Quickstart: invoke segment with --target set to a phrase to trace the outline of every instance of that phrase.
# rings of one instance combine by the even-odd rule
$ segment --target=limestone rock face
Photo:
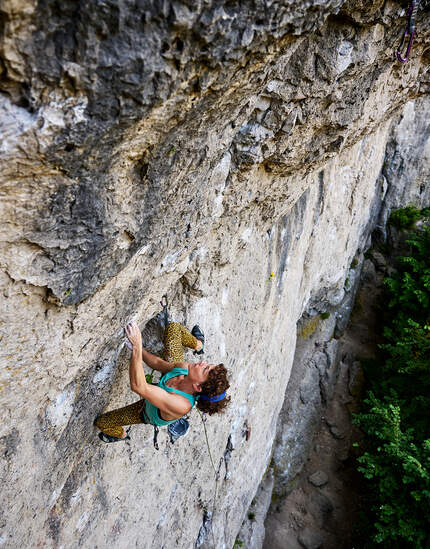
[[[210,547],[231,547],[272,455],[272,444],[295,352],[297,322],[345,302],[351,263],[359,248],[363,250],[384,198],[400,188],[402,202],[428,203],[429,145],[429,11],[424,5],[417,22],[419,30],[409,64],[394,62],[392,48],[406,22],[400,3],[375,1],[370,9],[361,2],[334,0],[279,2],[146,1],[92,2],[12,0],[2,3],[0,14],[1,304],[1,376],[0,380],[2,485],[0,544],[5,547]],[[143,328],[159,310],[159,299],[167,292],[175,319],[188,325],[198,322],[207,335],[207,360],[225,362],[231,373],[231,408],[222,416],[207,419],[211,452],[220,475],[215,516],[210,516],[215,481],[199,415],[193,411],[189,435],[172,446],[163,432],[159,452],[152,448],[152,430],[147,426],[133,427],[130,444],[102,445],[91,423],[100,412],[135,401],[128,387],[128,352],[124,346],[123,325],[133,318]],[[311,415],[314,396],[303,384],[298,397]],[[148,328],[144,333],[148,347],[160,342]]]

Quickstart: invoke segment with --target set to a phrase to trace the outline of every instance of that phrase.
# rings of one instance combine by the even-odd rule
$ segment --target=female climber
[[[179,323],[172,322],[167,325],[164,335],[164,360],[150,353],[143,348],[141,334],[137,324],[133,322],[126,325],[126,334],[132,346],[129,373],[131,390],[143,398],[128,406],[105,413],[96,419],[95,424],[101,431],[98,438],[107,443],[130,439],[129,435],[124,431],[123,426],[144,423],[159,426],[170,425],[189,412],[197,401],[197,407],[203,412],[214,414],[224,409],[230,400],[225,394],[229,386],[226,369],[223,364],[214,365],[202,361],[195,363],[184,362],[184,346],[193,349],[195,354],[203,354],[204,337],[198,326],[194,327],[191,333]],[[142,365],[142,359],[150,368],[160,371],[163,375],[158,385],[147,383]]]

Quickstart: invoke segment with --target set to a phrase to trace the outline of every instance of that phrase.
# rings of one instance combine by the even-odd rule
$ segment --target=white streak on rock
[[[80,533],[84,528],[89,519],[89,513],[85,512],[84,512],[79,518],[76,528]]]
[[[23,133],[27,132],[35,122],[35,116],[30,114],[26,110],[11,103],[11,102],[6,96],[0,96],[0,133],[1,137],[0,146],[0,154],[8,151],[19,143],[20,137]]]
[[[222,291],[222,296],[221,301],[223,306],[227,305],[228,302],[229,290],[227,287],[224,287]]]
[[[242,232],[242,233],[240,237],[243,242],[249,242],[249,240],[252,234],[252,228],[248,227]]]
[[[350,41],[343,41],[340,46],[338,52],[337,62],[336,69],[338,74],[340,74],[346,70],[348,66],[352,63],[352,59],[353,45]]]
[[[108,364],[104,366],[101,370],[99,370],[93,378],[92,382],[95,384],[106,381],[109,377],[112,371],[114,364],[112,363],[108,363]]]
[[[63,392],[57,395],[56,399],[49,404],[46,410],[47,417],[52,424],[57,427],[64,427],[68,422],[73,411],[73,406],[75,395],[75,385],[73,384],[65,389]]]
[[[231,164],[231,155],[228,151],[221,159],[219,163],[215,167],[210,178],[210,185],[214,187],[216,191],[221,192],[225,189],[225,183],[229,173]]]

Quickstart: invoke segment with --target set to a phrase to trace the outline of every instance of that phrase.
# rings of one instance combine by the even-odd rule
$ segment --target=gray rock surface
[[[363,275],[364,280],[368,282],[372,282],[376,277],[376,269],[374,264],[371,260],[367,259],[366,259],[363,264],[362,277]]]
[[[247,549],[257,549],[261,548],[264,540],[265,532],[264,522],[270,505],[273,488],[273,474],[270,469],[263,479],[256,494],[251,503],[236,539],[237,545],[242,544],[241,546]]]
[[[429,155],[429,129],[428,122],[430,114],[430,109],[427,99],[423,97],[414,102],[409,102],[394,121],[391,139],[387,142],[386,156],[381,174],[387,187],[387,196],[380,214],[379,226],[386,237],[384,227],[392,209],[411,204],[421,207],[427,206],[430,201],[430,193],[429,176],[427,160]],[[428,94],[429,84],[429,78],[427,72],[425,88]],[[411,180],[416,183],[411,185]]]
[[[322,546],[323,540],[322,536],[315,532],[306,529],[301,533],[299,534],[298,539],[301,545],[306,549],[318,549]]]
[[[391,181],[389,193],[383,185],[379,187],[382,192],[372,206],[376,215],[371,215],[369,229],[374,232],[362,241],[363,245],[357,251],[358,262],[352,261],[347,276],[353,270],[362,274],[361,281],[356,273],[355,280],[335,310],[333,302],[332,311],[338,317],[348,312],[348,321],[337,322],[334,333],[335,338],[342,337],[342,344],[334,359],[336,375],[330,379],[331,390],[315,378],[312,382],[308,376],[306,365],[313,357],[320,357],[320,350],[330,344],[335,347],[339,344],[330,331],[321,330],[321,321],[310,323],[307,331],[299,324],[296,353],[283,407],[279,417],[272,464],[275,473],[274,498],[266,523],[266,537],[263,547],[279,549],[281,536],[294,548],[294,538],[299,530],[310,524],[310,531],[323,533],[324,541],[329,546],[350,547],[352,527],[347,524],[354,520],[354,503],[351,507],[351,514],[342,510],[348,507],[342,482],[350,486],[351,478],[344,479],[343,471],[348,469],[348,461],[351,456],[351,433],[353,429],[347,417],[356,409],[356,401],[363,387],[363,375],[360,363],[354,357],[370,357],[374,352],[376,327],[374,310],[381,287],[382,272],[391,272],[386,260],[379,252],[372,250],[371,259],[363,259],[362,252],[368,248],[373,238],[379,243],[382,235],[389,239],[390,247],[396,242],[401,245],[401,240],[394,230],[387,231],[379,223],[386,223],[387,213],[394,208],[412,203],[419,207],[427,206],[428,202],[425,196],[418,197],[422,182],[429,180],[430,172],[427,136],[426,146],[418,148],[406,162],[415,165],[419,155],[420,175],[416,180],[413,169],[405,191],[401,178]],[[310,492],[304,488],[310,478],[309,474],[322,464],[328,467],[333,460],[334,466],[324,491]],[[309,422],[309,410],[303,411],[294,404],[301,394],[313,395],[317,408]],[[308,306],[314,312],[328,305],[316,294]],[[399,134],[394,120],[388,142],[394,147]],[[336,495],[337,504],[322,500],[321,506],[315,505],[317,498],[326,497],[327,493]],[[344,334],[355,299],[355,318],[349,332]],[[334,514],[329,523],[323,517],[325,507],[327,515]],[[419,100],[417,104],[426,112],[426,105]],[[398,202],[398,195],[403,195],[405,202]],[[302,380],[298,392],[295,380]],[[338,387],[332,400],[334,383]],[[318,360],[321,372],[324,361]],[[416,129],[420,122],[411,124]],[[406,114],[410,107],[409,103],[405,108]],[[287,459],[290,451],[293,459]],[[295,445],[298,441],[299,450]]]
[[[298,374],[283,434],[293,450],[279,467],[287,486],[290,471],[299,471],[320,407],[336,377],[335,344],[328,343],[335,328],[335,314],[324,320],[320,315],[339,306],[350,291],[345,282],[358,249],[364,249],[386,193],[386,212],[395,202],[396,191],[422,205],[428,194],[418,191],[428,180],[428,74],[429,12],[421,9],[412,60],[403,67],[393,60],[392,47],[405,23],[400,3],[375,1],[370,8],[357,1],[330,0],[282,3],[270,0],[240,3],[156,1],[90,2],[10,0],[1,6],[0,61],[0,212],[1,358],[0,385],[2,481],[0,539],[4,547],[192,547],[197,543],[231,548],[271,457],[277,422],[292,368],[299,322],[298,351],[313,330],[324,330],[317,358],[304,351],[303,371]],[[159,351],[160,334],[147,325],[159,310],[160,297],[167,292],[174,318],[191,326],[197,321],[207,333],[207,360],[226,362],[231,373],[232,404],[224,416],[207,420],[211,451],[222,470],[215,516],[209,516],[215,483],[199,416],[194,411],[187,439],[171,447],[163,431],[159,454],[153,449],[151,428],[133,427],[129,444],[102,446],[91,423],[100,412],[135,401],[128,387],[123,325],[134,318],[144,330],[146,345]]]
[[[319,470],[314,473],[308,477],[309,482],[313,485],[317,487],[324,486],[328,481],[328,475],[322,471]]]
[[[376,268],[377,269],[383,272],[385,272],[387,267],[387,263],[386,259],[383,255],[383,254],[377,251],[372,251],[372,261]]]
[[[331,425],[330,425],[329,429],[331,434],[337,439],[341,439],[344,438],[344,434],[340,428],[335,424]]]

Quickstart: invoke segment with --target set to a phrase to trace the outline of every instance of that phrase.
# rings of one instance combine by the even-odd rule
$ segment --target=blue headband
[[[213,402],[217,402],[224,399],[226,395],[226,393],[224,392],[220,394],[213,397],[211,397],[204,395],[199,395],[199,398],[203,400]]]

